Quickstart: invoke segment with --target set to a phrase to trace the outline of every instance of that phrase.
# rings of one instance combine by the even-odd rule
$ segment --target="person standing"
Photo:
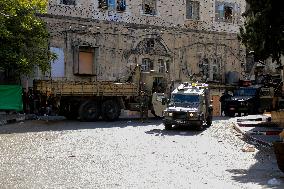
[[[147,121],[148,121],[148,112],[149,98],[145,92],[143,91],[141,91],[140,96],[140,103],[139,101],[140,105],[139,104],[140,112],[140,118],[142,122]]]
[[[226,105],[227,101],[231,98],[231,96],[226,89],[225,91],[222,96],[221,96],[219,101],[221,102],[221,116],[223,116],[223,112],[225,116],[226,115],[225,111],[226,109]]]

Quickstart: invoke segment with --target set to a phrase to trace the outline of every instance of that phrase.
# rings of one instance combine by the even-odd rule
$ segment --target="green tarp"
[[[21,111],[23,110],[22,93],[22,87],[18,85],[0,85],[0,110],[10,110]]]

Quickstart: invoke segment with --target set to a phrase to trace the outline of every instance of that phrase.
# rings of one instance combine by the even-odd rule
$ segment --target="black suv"
[[[250,86],[248,87],[241,87],[235,90],[232,97],[226,100],[225,110],[224,111],[226,116],[230,116],[231,117],[235,116],[235,112],[236,114],[237,112],[240,117],[243,112],[245,115],[258,113],[259,108],[260,100],[259,96],[260,86]]]

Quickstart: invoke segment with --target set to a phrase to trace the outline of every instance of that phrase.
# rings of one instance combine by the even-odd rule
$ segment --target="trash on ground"
[[[246,152],[255,152],[255,148],[252,146],[248,146],[241,149],[243,150],[241,151]]]

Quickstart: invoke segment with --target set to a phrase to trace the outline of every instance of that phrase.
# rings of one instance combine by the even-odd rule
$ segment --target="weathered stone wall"
[[[158,69],[158,60],[161,59],[169,63],[170,69],[170,79],[175,80],[187,80],[192,74],[202,77],[203,75],[201,67],[203,64],[208,63],[207,77],[212,78],[215,73],[215,78],[219,78],[219,81],[225,82],[225,74],[231,71],[235,71],[241,74],[243,69],[242,64],[245,64],[245,52],[234,33],[198,31],[183,28],[169,27],[152,26],[137,24],[121,23],[69,17],[50,15],[46,15],[42,17],[48,23],[48,27],[51,35],[50,46],[60,48],[64,50],[65,77],[76,79],[109,80],[117,80],[128,74],[132,65],[137,64],[141,64],[142,58],[151,58],[154,62],[154,70]],[[74,46],[89,46],[98,48],[96,68],[96,76],[84,77],[74,75]],[[144,49],[143,41],[150,38],[155,40],[155,46],[152,52],[148,52]],[[213,68],[216,60],[220,66],[217,71]]]
[[[246,5],[245,0],[221,0],[217,1],[213,0],[197,0],[200,4],[200,19],[196,21],[186,18],[186,0],[169,0],[165,1],[161,0],[156,1],[156,15],[148,15],[143,13],[142,0],[136,1],[138,0],[126,0],[126,10],[122,12],[99,9],[98,0],[76,0],[76,6],[59,4],[60,0],[50,0],[49,3],[48,14],[85,18],[89,18],[108,21],[123,22],[127,23],[142,24],[167,27],[172,27],[185,28],[199,30],[223,32],[236,33],[239,31],[239,26],[243,24],[243,20],[241,15],[245,10]],[[224,22],[216,21],[215,17],[216,11],[215,13],[216,2],[225,2],[231,4],[233,7],[233,15],[232,22]]]

